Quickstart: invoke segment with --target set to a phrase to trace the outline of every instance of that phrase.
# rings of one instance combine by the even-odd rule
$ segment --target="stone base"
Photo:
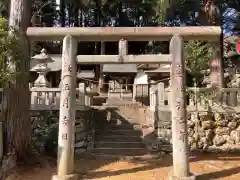
[[[78,180],[78,175],[76,174],[72,174],[70,175],[60,176],[54,175],[51,180]]]
[[[191,174],[189,177],[183,177],[171,176],[170,175],[169,180],[197,180],[197,176],[195,176]]]

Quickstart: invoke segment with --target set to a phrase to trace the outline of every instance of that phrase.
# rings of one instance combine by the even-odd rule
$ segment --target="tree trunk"
[[[78,19],[79,15],[79,3],[80,2],[76,1],[74,7],[74,27],[79,27],[79,17]]]
[[[223,36],[221,35],[218,42],[214,42],[212,45],[214,52],[214,57],[210,64],[211,73],[211,77],[217,77],[212,79],[214,80],[211,82],[212,86],[216,86],[220,88],[224,88],[224,76],[223,57],[223,52],[221,46],[222,46]],[[206,20],[205,24],[215,26],[213,25],[222,26],[222,14],[220,5],[217,5],[215,1],[209,0],[207,0],[205,3],[205,8],[204,6],[205,13],[205,17],[204,19]]]
[[[124,16],[123,9],[123,5],[122,1],[119,1],[118,15],[119,17],[118,22],[119,20],[118,24],[119,22],[118,26],[121,27],[124,25]]]
[[[60,21],[61,27],[65,27],[65,0],[61,0],[60,3]]]
[[[98,88],[98,92],[101,93],[103,89],[104,85],[104,81],[103,70],[103,64],[99,64],[99,73]],[[101,55],[105,55],[106,54],[105,45],[106,45],[105,42],[101,42]]]
[[[13,28],[19,36],[20,40],[20,46],[23,57],[19,63],[15,63],[11,68],[12,68],[19,73],[15,78],[13,82],[9,87],[5,89],[7,106],[5,113],[5,119],[3,120],[4,132],[4,156],[1,162],[1,166],[0,179],[5,179],[8,174],[12,168],[16,166],[17,162],[24,161],[31,159],[29,155],[34,151],[32,151],[31,134],[31,122],[29,116],[29,107],[30,101],[28,81],[29,61],[30,61],[29,52],[29,45],[28,45],[25,32],[30,23],[31,0],[11,0],[10,12],[9,21],[9,26]],[[9,32],[10,39],[13,34],[11,29]]]

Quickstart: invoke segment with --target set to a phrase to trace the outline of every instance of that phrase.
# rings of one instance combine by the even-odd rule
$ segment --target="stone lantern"
[[[34,59],[38,61],[37,67],[36,65],[34,69],[39,75],[37,79],[36,79],[34,83],[34,87],[49,87],[49,83],[47,79],[46,80],[46,75],[50,70],[50,68],[48,68],[47,64],[51,62],[53,62],[53,60],[48,55],[45,49],[42,49],[40,54],[38,54],[32,57],[32,59]]]

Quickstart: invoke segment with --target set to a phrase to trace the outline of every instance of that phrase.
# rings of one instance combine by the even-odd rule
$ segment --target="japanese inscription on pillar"
[[[187,122],[186,99],[185,101],[186,96],[185,87],[185,62],[183,58],[183,38],[178,35],[174,35],[171,41],[170,46],[170,51],[172,55],[171,74],[171,88],[172,96],[171,100],[172,118],[172,131],[173,153],[173,170],[175,176],[184,177],[189,173],[188,154],[188,141]],[[183,167],[185,168],[178,168]]]
[[[63,125],[68,126],[69,120],[70,119],[66,116],[63,116],[62,119],[62,121],[61,121]]]
[[[172,113],[172,117],[175,122],[177,126],[185,126],[186,122],[187,122],[186,119],[187,113],[186,115],[185,92],[185,77],[184,72],[185,74],[184,62],[182,58],[180,57],[179,56],[177,60],[172,62],[172,70],[171,74],[172,76],[171,80],[172,88],[172,96],[175,98],[172,98],[172,107],[174,112]],[[179,137],[178,139],[184,142],[184,141],[186,138],[187,133],[182,133],[184,132],[179,131]],[[174,47],[177,48],[179,47]]]
[[[75,108],[76,86],[75,88],[76,82],[76,54],[75,50],[76,44],[75,40],[71,37],[66,37],[65,40],[66,41],[63,45],[62,68],[62,78],[61,95],[60,108],[59,135],[59,144],[64,146],[68,146],[68,145],[73,138],[72,137],[74,133],[74,129],[73,129],[75,121]]]

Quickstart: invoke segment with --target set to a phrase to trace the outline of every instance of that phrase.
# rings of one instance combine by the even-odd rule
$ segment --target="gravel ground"
[[[79,180],[167,180],[169,171],[171,171],[172,159],[171,155],[166,157],[158,159],[146,159],[138,160],[140,159],[130,160],[119,160],[107,158],[100,157],[94,158],[87,158],[76,161],[76,169],[80,176]],[[218,154],[208,154],[198,153],[196,154],[192,154],[190,158],[190,164],[191,172],[197,175],[199,180],[217,179],[220,180],[240,180],[240,155]],[[52,175],[56,172],[56,167],[52,167],[38,168],[36,167],[32,169],[22,169],[18,171],[18,177],[15,177],[14,180],[50,180]]]

